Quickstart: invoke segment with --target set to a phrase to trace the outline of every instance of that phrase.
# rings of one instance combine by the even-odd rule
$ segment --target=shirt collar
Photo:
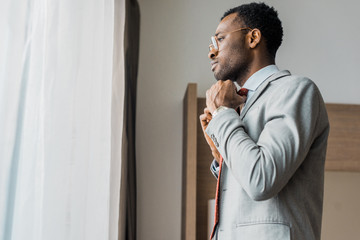
[[[257,88],[269,77],[280,70],[278,68],[276,65],[269,65],[259,70],[252,75],[245,83],[245,84],[241,87],[246,88],[251,91],[256,91]]]

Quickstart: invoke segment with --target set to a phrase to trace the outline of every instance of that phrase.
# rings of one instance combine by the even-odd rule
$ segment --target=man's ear
[[[260,43],[262,35],[261,36],[261,32],[260,30],[255,28],[256,29],[251,30],[249,37],[249,46],[250,48],[254,48]]]

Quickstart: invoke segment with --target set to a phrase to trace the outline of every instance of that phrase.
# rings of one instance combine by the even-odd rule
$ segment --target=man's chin
[[[217,81],[222,80],[223,80],[223,79],[219,73],[215,72],[214,71],[214,76]]]
[[[220,74],[214,73],[214,76],[217,81],[221,80],[225,80],[223,81],[228,80],[232,80],[230,81],[235,82],[237,81],[233,78],[226,76],[221,76]]]

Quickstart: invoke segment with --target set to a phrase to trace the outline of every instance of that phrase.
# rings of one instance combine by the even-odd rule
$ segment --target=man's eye
[[[223,37],[219,37],[218,40],[220,43],[224,38]]]

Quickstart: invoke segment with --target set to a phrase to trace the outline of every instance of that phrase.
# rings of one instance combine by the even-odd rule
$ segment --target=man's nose
[[[218,50],[217,50],[212,46],[211,45],[209,51],[208,56],[211,60],[212,59],[216,57],[218,53]]]

